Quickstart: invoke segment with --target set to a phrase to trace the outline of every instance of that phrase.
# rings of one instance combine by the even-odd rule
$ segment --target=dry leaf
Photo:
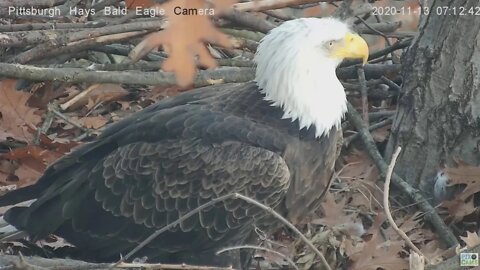
[[[41,121],[41,117],[36,114],[37,110],[36,108],[32,108],[26,105],[29,98],[30,98],[31,94],[15,90],[15,81],[11,80],[0,81],[0,142],[10,137],[14,138],[18,140],[23,140],[28,142],[33,139],[33,134],[28,131],[28,127],[33,127],[38,125]]]
[[[126,0],[125,2],[125,6],[129,9],[136,9],[137,7],[146,8],[151,7],[156,4],[155,3],[155,2],[151,0]]]
[[[214,43],[221,46],[230,48],[232,45],[229,38],[215,27],[208,16],[202,15],[181,15],[175,14],[174,9],[177,7],[183,7],[200,10],[208,8],[207,2],[203,0],[172,0],[158,7],[164,9],[169,21],[169,25],[167,29],[150,35],[135,47],[132,51],[129,56],[133,61],[137,61],[149,52],[161,46],[169,54],[169,58],[162,64],[162,70],[175,72],[178,86],[186,87],[192,83],[196,73],[196,67],[195,58],[197,55],[199,64],[208,68],[216,67],[216,61],[210,54],[204,42]],[[214,1],[215,14],[221,13],[225,8],[230,6],[235,1],[229,1],[225,0],[221,1]]]
[[[2,169],[0,172],[0,181],[7,184],[11,184],[12,181],[18,186],[25,186],[34,183],[43,173],[47,166],[65,154],[63,153],[57,152],[46,149],[36,145],[26,145],[28,146],[14,149],[4,154],[0,155],[0,164],[12,164],[10,170],[6,170]]]
[[[86,106],[88,110],[92,109],[96,105],[101,102],[103,103],[112,101],[116,101],[124,97],[130,93],[120,85],[116,84],[95,84],[83,91],[89,91],[84,95],[80,96],[82,92],[80,92],[79,96],[80,98],[76,99],[76,97],[72,98],[71,101],[62,104],[62,108],[68,108],[68,110],[75,110],[83,106]],[[67,104],[69,106],[63,106]],[[75,101],[72,103],[70,102]]]
[[[334,197],[331,193],[327,191],[324,200],[321,205],[321,211],[324,217],[315,219],[310,222],[312,224],[319,224],[324,225],[328,227],[337,229],[349,235],[353,235],[358,236],[362,235],[364,232],[363,224],[356,221],[356,214],[346,214],[345,211],[346,202],[346,198],[344,198],[337,203]]]
[[[375,142],[379,142],[379,143],[383,142],[389,138],[391,131],[391,124],[374,130],[371,134]]]
[[[480,239],[477,233],[476,232],[470,233],[472,232],[467,231],[467,237],[461,236],[460,237],[466,244],[468,248],[473,248],[479,245],[480,245]]]
[[[108,119],[100,115],[99,116],[81,117],[83,118],[75,119],[74,121],[79,124],[87,128],[92,129],[97,129],[101,127],[102,127],[108,123]]]
[[[478,192],[480,192],[480,167],[468,165],[461,161],[457,161],[457,167],[451,168],[453,167],[448,167],[444,169],[445,173],[449,179],[449,186],[454,185],[465,184],[466,186],[462,193],[460,194],[460,198],[465,199]]]
[[[399,254],[403,249],[403,241],[384,241],[380,232],[380,227],[384,220],[383,214],[378,214],[374,223],[370,229],[368,235],[372,237],[366,240],[362,243],[355,243],[348,238],[345,242],[345,251],[352,263],[348,268],[350,270],[375,270],[379,269],[399,270],[408,269],[408,261],[400,257]]]
[[[369,156],[365,151],[361,151],[354,149],[350,154],[344,157],[346,164],[339,172],[339,178],[349,181],[360,179],[365,180],[370,182],[374,182],[378,179],[379,173],[378,169],[373,162]]]
[[[473,198],[471,198],[466,201],[460,198],[456,198],[456,199],[450,201],[446,201],[441,204],[441,208],[446,208],[448,213],[450,217],[452,217],[454,222],[457,222],[461,220],[466,216],[472,214],[476,209],[475,205],[474,204]]]
[[[49,102],[57,98],[69,95],[65,93],[66,89],[65,87],[60,87],[55,90],[53,82],[48,81],[34,84],[31,88],[32,88],[30,92],[32,93],[30,97],[27,101],[27,103],[29,106],[41,109],[46,109]]]
[[[449,186],[465,186],[461,192],[456,192],[452,201],[445,201],[440,205],[446,209],[455,222],[461,220],[466,216],[472,214],[476,209],[473,198],[473,194],[480,192],[480,167],[476,166],[472,166],[460,160],[456,160],[456,167],[446,167],[444,170],[445,175],[448,179],[447,182]]]

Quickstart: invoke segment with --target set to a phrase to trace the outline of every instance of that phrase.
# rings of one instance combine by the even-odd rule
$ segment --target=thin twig
[[[361,96],[362,104],[362,112],[363,120],[365,121],[366,125],[369,125],[368,108],[368,97],[366,81],[365,74],[363,67],[364,66],[359,65],[357,68],[358,80],[359,80]]]
[[[33,143],[37,145],[40,143],[40,138],[41,134],[46,134],[48,130],[51,126],[55,117],[55,114],[50,109],[49,110],[50,106],[49,104],[48,109],[45,118],[42,125],[39,129],[37,129],[35,136],[33,140]]]
[[[119,264],[114,267],[125,269],[158,269],[173,270],[177,269],[179,270],[183,269],[194,270],[233,270],[233,268],[231,267],[221,267],[203,266],[199,266],[183,264],[163,264],[157,263],[159,264],[135,263],[123,263],[123,262]]]
[[[333,0],[264,0],[260,1],[253,1],[240,3],[233,5],[234,9],[241,11],[261,11],[274,9],[278,9],[294,5],[301,5],[322,2],[330,2]],[[335,0],[333,1],[339,1]]]
[[[387,218],[389,222],[392,227],[402,239],[406,242],[408,246],[421,256],[425,258],[428,264],[429,263],[428,259],[413,243],[406,234],[406,233],[401,230],[396,224],[392,216],[389,205],[389,196],[390,184],[393,171],[397,159],[401,151],[401,147],[397,147],[397,148],[393,155],[390,163],[387,168],[385,181],[383,195],[383,204],[385,213]]]
[[[330,266],[323,255],[313,244],[310,240],[291,223],[282,216],[275,211],[270,207],[268,207],[250,198],[240,194],[236,194],[235,198],[239,198],[247,202],[255,205],[259,207],[272,215],[277,219],[280,221],[299,236],[304,242],[306,244],[319,256],[326,269],[331,270]]]
[[[377,30],[371,26],[365,20],[358,16],[355,17],[362,22],[366,27],[374,33],[375,33],[381,36],[385,39],[386,44],[389,46],[391,46],[390,40],[388,38],[385,34],[386,33],[380,32],[382,31]]]
[[[374,52],[371,55],[370,53],[369,60],[370,60],[378,58],[383,57],[397,50],[402,49],[411,45],[413,39],[412,38],[408,38],[408,39],[399,40],[390,46],[387,47],[378,51]]]
[[[265,251],[271,253],[272,253],[284,259],[295,269],[299,270],[299,269],[295,263],[287,256],[277,251],[263,247],[251,245],[242,245],[240,246],[236,246],[225,248],[222,249],[216,252],[216,255],[229,251],[241,249],[249,249]]]
[[[77,68],[41,68],[29,65],[24,65],[0,63],[0,75],[7,77],[22,78],[34,81],[40,81],[51,80],[75,83],[84,82],[131,84],[150,85],[169,86],[176,85],[176,81],[174,73],[170,72],[150,72],[128,71],[92,71],[87,69]],[[195,80],[193,86],[198,87],[210,85],[217,80],[226,83],[248,82],[254,78],[254,69],[242,67],[222,67],[216,69],[201,71],[198,72]]]
[[[377,123],[371,125],[368,129],[371,132],[375,130],[386,126],[392,123],[393,121],[393,117],[390,117],[386,119]],[[360,133],[356,133],[350,136],[345,138],[344,139],[343,144],[347,147],[354,141],[360,137]]]
[[[198,213],[204,209],[213,205],[219,202],[229,199],[241,199],[262,209],[269,213],[284,224],[298,235],[305,243],[308,246],[319,256],[322,262],[327,270],[332,270],[322,253],[315,247],[311,241],[292,224],[282,216],[275,211],[270,207],[266,206],[255,200],[245,196],[237,193],[233,193],[216,198],[204,204],[199,206],[181,217],[175,221],[154,232],[153,234],[148,237],[137,246],[118,262],[117,265],[132,257],[135,254],[161,234],[170,229],[176,226],[185,220]]]
[[[85,90],[81,92],[77,95],[75,96],[71,99],[60,105],[61,109],[65,111],[67,109],[72,105],[76,103],[80,100],[88,95],[94,90],[98,88],[99,84],[93,84]]]
[[[242,25],[259,32],[266,33],[276,27],[276,25],[260,17],[253,14],[233,9],[223,14],[222,17],[229,20],[234,22],[234,23]]]
[[[73,126],[78,128],[87,134],[90,134],[92,132],[87,128],[86,128],[79,124],[73,121],[67,116],[62,113],[56,108],[53,105],[49,107],[49,110],[53,112],[56,116],[62,119]]]
[[[383,77],[382,75],[381,80],[391,88],[398,92],[400,92],[401,88],[400,86],[391,80],[387,78],[384,75]]]
[[[145,263],[122,263],[118,265],[114,265],[111,263],[92,263],[78,260],[54,258],[53,259],[38,257],[7,255],[0,255],[0,270],[46,270],[66,270],[64,269],[73,270],[113,270],[136,269],[152,269],[187,270],[233,270],[233,267],[218,267],[194,265],[180,264]]]
[[[394,173],[392,176],[393,184],[403,192],[407,194],[414,202],[418,203],[418,207],[425,213],[425,219],[430,222],[437,232],[442,241],[450,247],[458,245],[458,241],[452,232],[428,201],[427,202],[421,192],[410,185],[410,184]],[[348,110],[347,113],[350,123],[352,123],[360,134],[369,155],[383,174],[386,172],[388,166],[379,152],[376,146],[372,136],[368,130],[368,126],[362,121],[361,117],[355,109],[350,103],[347,103]]]

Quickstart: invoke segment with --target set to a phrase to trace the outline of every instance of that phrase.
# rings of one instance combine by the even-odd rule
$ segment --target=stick
[[[239,11],[261,11],[274,9],[278,9],[286,7],[295,5],[295,6],[299,5],[316,3],[323,2],[332,2],[332,0],[266,0],[261,1],[253,1],[235,4],[233,8]],[[333,0],[334,2],[339,0]]]
[[[27,65],[0,63],[0,74],[7,77],[20,78],[36,81],[60,81],[74,83],[86,82],[93,83],[108,83],[131,84],[150,85],[169,86],[176,85],[175,75],[170,72],[151,72],[125,71],[121,72],[111,71],[95,71],[78,68],[43,68]],[[216,69],[203,71],[198,72],[197,76],[193,84],[196,87],[211,85],[212,80],[222,80],[223,83],[234,83],[251,81],[254,77],[254,69],[250,68],[234,67],[224,67]]]
[[[327,270],[332,270],[322,253],[314,246],[312,242],[308,240],[306,236],[302,233],[292,224],[282,216],[275,211],[270,207],[264,205],[260,203],[255,200],[245,196],[237,193],[233,193],[216,198],[194,209],[186,214],[175,221],[154,232],[153,234],[148,237],[137,246],[118,262],[118,264],[128,259],[132,256],[137,252],[148,244],[161,234],[166,231],[176,226],[185,220],[201,211],[206,208],[215,204],[215,203],[223,201],[227,199],[241,199],[258,207],[264,210],[272,215],[284,224],[298,235],[305,243],[308,246],[319,256],[322,262]]]
[[[64,46],[59,46],[58,44],[54,44],[46,43],[35,47],[29,50],[14,56],[8,59],[8,62],[13,63],[24,64],[32,61],[67,53],[73,53],[81,51],[99,45],[113,43],[117,41],[127,40],[148,33],[147,31],[132,31],[134,32],[129,32],[107,35],[75,41],[68,43]]]
[[[98,88],[99,84],[93,84],[85,90],[81,92],[77,95],[63,104],[60,105],[61,109],[64,111],[77,102],[81,99],[88,95],[91,92],[97,88]]]
[[[387,168],[383,196],[383,204],[385,213],[388,220],[392,227],[407,244],[410,248],[414,250],[414,254],[420,255],[422,257],[429,263],[428,259],[413,243],[409,238],[396,224],[392,216],[389,205],[389,192],[391,179],[394,167],[397,159],[401,151],[401,147],[397,147],[397,148],[393,155],[390,163]]]
[[[129,71],[99,71],[81,68],[70,68],[65,65],[60,68],[37,67],[38,66],[3,63],[0,62],[0,76],[25,79],[33,81],[60,81],[74,83],[88,82],[91,83],[110,83],[129,84],[152,85],[169,86],[176,85],[176,81],[173,73],[169,72],[140,72],[135,70]],[[249,61],[238,61],[236,60],[220,59],[219,64],[232,64],[237,63],[239,67],[224,67],[208,70],[200,70],[192,86],[198,87],[210,85],[210,80],[222,80],[223,83],[234,83],[247,82],[254,79],[255,70],[250,66]],[[395,70],[400,69],[400,65],[366,65],[364,68],[366,76],[373,75],[380,77],[385,73],[377,74],[382,68],[387,68],[387,70]],[[353,68],[338,68],[338,77],[341,79],[347,79],[352,77],[354,70]],[[100,67],[101,70],[104,65],[94,65]]]
[[[430,204],[423,196],[420,191],[414,188],[408,183],[400,177],[394,173],[392,175],[393,184],[412,199],[425,214],[425,219],[430,222],[437,232],[441,240],[450,247],[458,245],[458,241],[452,232]],[[380,154],[371,135],[368,130],[368,128],[362,120],[361,117],[355,109],[350,103],[347,103],[348,110],[347,113],[349,120],[356,128],[360,135],[366,147],[367,152],[381,172],[385,174],[388,166]]]
[[[42,270],[46,269],[51,270],[107,270],[144,269],[157,269],[200,270],[234,270],[230,267],[218,267],[202,266],[182,264],[140,263],[122,263],[116,266],[109,263],[93,263],[70,259],[65,259],[53,258],[55,259],[37,257],[6,255],[0,255],[0,270],[9,269],[16,269],[17,270],[29,268],[28,269]]]
[[[392,123],[393,121],[393,117],[390,117],[386,119],[374,124],[373,124],[367,128],[370,132],[388,125]],[[356,133],[348,137],[344,138],[343,144],[347,147],[354,141],[360,137],[360,133]],[[371,118],[370,114],[368,114],[368,117]]]
[[[357,69],[358,78],[361,88],[360,87],[362,106],[362,115],[366,125],[369,125],[368,108],[368,97],[366,81],[365,77],[365,73],[363,67],[364,66],[359,65]]]
[[[243,245],[239,246],[236,246],[232,247],[224,248],[216,252],[216,255],[218,255],[225,252],[240,249],[251,249],[264,251],[272,253],[286,260],[294,269],[299,270],[299,269],[295,263],[290,258],[283,254],[277,251],[263,247],[250,245]]]
[[[232,9],[221,16],[238,24],[240,24],[259,32],[266,33],[276,27],[276,25],[272,23],[253,14],[248,13],[239,11],[238,10]]]
[[[130,23],[108,26],[97,28],[83,29],[80,31],[70,32],[66,30],[60,30],[54,31],[52,30],[40,31],[46,34],[39,34],[39,31],[35,31],[25,32],[26,31],[4,33],[0,45],[2,47],[12,47],[39,44],[49,42],[58,46],[71,42],[87,39],[96,38],[107,35],[117,34],[129,32],[142,31],[155,31],[163,29],[167,22],[156,20],[150,21],[138,21]],[[52,37],[52,33],[56,33],[57,34]]]
[[[91,134],[91,131],[87,128],[86,128],[79,124],[73,121],[67,116],[63,114],[55,108],[55,104],[51,103],[50,103],[48,107],[48,110],[52,112],[53,114],[62,119],[73,126],[78,128],[87,134]]]

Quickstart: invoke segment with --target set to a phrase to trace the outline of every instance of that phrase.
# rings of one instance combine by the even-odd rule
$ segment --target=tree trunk
[[[429,15],[422,19],[419,35],[405,54],[402,64],[404,83],[402,89],[403,95],[399,101],[397,115],[392,127],[392,135],[386,155],[388,161],[392,151],[397,146],[402,146],[403,150],[396,166],[396,172],[412,185],[427,193],[431,193],[433,181],[437,172],[442,165],[452,165],[454,156],[474,165],[480,165],[480,8],[478,0],[426,0],[430,4]],[[450,15],[443,14],[448,7]],[[475,14],[468,14],[470,7]]]

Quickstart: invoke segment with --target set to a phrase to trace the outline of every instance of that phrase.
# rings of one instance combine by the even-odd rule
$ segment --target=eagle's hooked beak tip
[[[343,46],[338,49],[335,54],[341,57],[351,59],[362,59],[362,64],[365,65],[368,61],[369,54],[369,50],[367,42],[363,38],[357,34],[351,33],[347,33],[344,38]]]

